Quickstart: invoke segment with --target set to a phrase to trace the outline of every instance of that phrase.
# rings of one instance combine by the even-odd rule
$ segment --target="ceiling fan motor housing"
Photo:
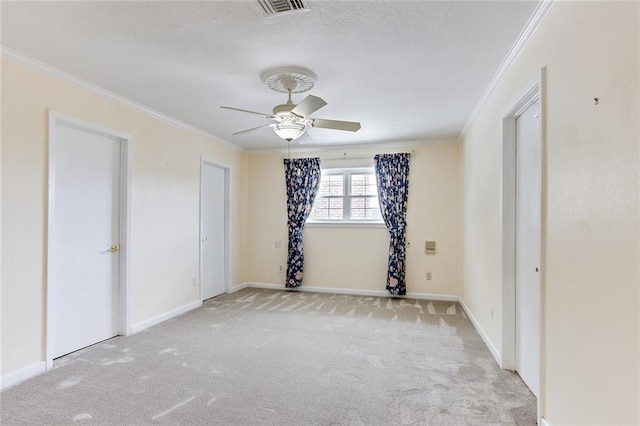
[[[278,105],[273,108],[273,115],[278,116],[282,118],[284,118],[287,116],[296,117],[295,115],[290,112],[297,106],[297,105],[290,101],[286,102],[288,103]]]

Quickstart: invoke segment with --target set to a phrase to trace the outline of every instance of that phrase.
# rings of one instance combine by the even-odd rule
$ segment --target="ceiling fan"
[[[273,109],[271,114],[262,113],[228,106],[221,106],[221,108],[254,114],[263,116],[276,122],[233,133],[235,135],[247,133],[265,127],[270,127],[275,134],[288,142],[295,140],[304,134],[308,128],[313,127],[355,132],[362,128],[359,122],[353,122],[313,118],[309,116],[327,104],[324,100],[317,96],[309,95],[298,104],[294,104],[291,97],[292,93],[298,93],[310,90],[315,83],[317,76],[307,69],[295,67],[289,67],[265,71],[262,75],[263,82],[271,89],[289,94],[287,103],[276,105]]]

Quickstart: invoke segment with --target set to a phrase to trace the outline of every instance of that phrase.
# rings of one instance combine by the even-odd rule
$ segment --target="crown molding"
[[[446,145],[459,143],[458,138],[440,138],[431,140],[421,140],[399,141],[393,142],[387,141],[367,142],[348,144],[300,145],[292,146],[289,151],[288,147],[257,149],[247,149],[247,153],[258,155],[281,154],[299,154],[326,151],[359,150],[357,151],[390,150],[395,150],[404,148],[411,149],[421,146]]]
[[[22,53],[0,45],[0,56],[31,69],[94,93],[103,97],[117,102],[146,115],[174,126],[191,132],[239,151],[245,151],[241,147],[194,126],[148,107],[132,100],[72,75],[66,72],[37,60]]]
[[[315,145],[292,146],[289,150],[287,147],[277,148],[255,149],[247,151],[251,154],[263,155],[274,154],[289,154],[287,153],[297,154],[310,153],[322,151],[336,151],[357,149],[358,150],[364,150],[405,147],[412,147],[417,143],[409,143],[405,142],[391,143],[378,142],[378,143],[343,144],[326,144],[321,146]]]
[[[521,32],[507,55],[494,75],[492,79],[466,121],[460,133],[459,138],[466,134],[480,110],[518,58],[554,4],[556,0],[541,0],[524,28]]]

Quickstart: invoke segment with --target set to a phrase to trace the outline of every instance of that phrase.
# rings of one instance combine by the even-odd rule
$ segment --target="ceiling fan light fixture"
[[[289,121],[285,121],[274,125],[272,127],[273,132],[279,137],[285,141],[290,142],[302,136],[305,132],[305,128],[304,124],[300,124]]]

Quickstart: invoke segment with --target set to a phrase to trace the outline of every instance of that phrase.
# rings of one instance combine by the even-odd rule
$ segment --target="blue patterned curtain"
[[[374,157],[374,165],[376,173],[379,201],[381,213],[390,234],[388,272],[386,288],[392,295],[406,295],[405,273],[406,269],[405,261],[406,241],[406,215],[408,192],[408,182],[410,153],[400,153],[398,154],[379,154]]]
[[[302,158],[300,159],[284,159],[287,194],[288,224],[288,251],[286,287],[292,288],[301,286],[303,276],[303,264],[304,260],[302,234],[304,225],[310,213],[318,190],[320,179],[320,158]]]

